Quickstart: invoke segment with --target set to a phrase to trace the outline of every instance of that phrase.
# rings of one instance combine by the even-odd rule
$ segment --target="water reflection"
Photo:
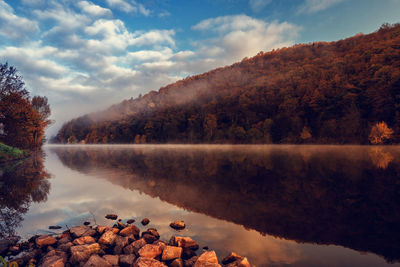
[[[32,202],[43,202],[47,200],[47,196],[50,188],[50,184],[47,179],[51,176],[44,170],[42,154],[39,152],[32,155],[32,156],[24,160],[9,163],[0,167],[0,238],[2,238],[16,235],[16,228],[20,227],[23,219],[23,215],[28,211]]]
[[[261,233],[292,240],[302,243],[333,244],[347,247],[363,252],[372,252],[382,256],[389,262],[400,260],[400,212],[399,147],[323,146],[225,146],[220,147],[192,146],[76,146],[74,147],[52,147],[51,151],[55,152],[64,165],[80,172],[104,177],[114,184],[144,193],[190,211],[201,213],[238,224]],[[296,259],[294,250],[291,260]]]

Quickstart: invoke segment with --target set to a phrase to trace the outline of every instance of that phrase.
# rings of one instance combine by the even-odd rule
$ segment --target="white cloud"
[[[268,51],[279,47],[292,45],[301,28],[292,24],[285,22],[280,23],[275,21],[270,23],[261,20],[255,19],[245,15],[237,15],[233,16],[225,16],[204,20],[192,27],[195,30],[214,32],[217,36],[200,44],[200,52],[207,58],[217,58],[219,63],[230,64],[243,58],[256,55],[260,51]]]
[[[272,1],[270,0],[249,0],[249,2],[250,6],[253,11],[254,12],[258,12],[262,10],[265,7]]]
[[[305,0],[305,1],[301,7],[300,5],[299,13],[313,13],[321,11],[329,8],[343,1],[344,0]]]
[[[115,8],[127,13],[133,12],[134,13],[139,13],[145,16],[149,16],[150,14],[150,10],[146,9],[143,5],[134,1],[127,2],[129,1],[125,0],[106,0],[107,4],[111,7]]]
[[[112,13],[110,9],[104,8],[98,5],[93,4],[92,2],[85,1],[81,1],[77,3],[77,6],[82,9],[82,11],[89,14],[93,16],[108,16],[112,15]]]
[[[12,7],[2,0],[0,0],[0,34],[7,38],[15,41],[27,39],[29,35],[39,32],[39,27],[37,22],[16,15]]]

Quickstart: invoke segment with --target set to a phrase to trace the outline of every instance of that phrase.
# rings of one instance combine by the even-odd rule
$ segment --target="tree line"
[[[400,24],[391,25],[385,24],[377,31],[367,35],[361,34],[334,42],[318,42],[274,50],[266,53],[261,52],[252,58],[245,58],[240,62],[199,75],[192,76],[137,98],[126,100],[103,111],[86,115],[72,120],[64,124],[53,141],[63,143],[335,143],[339,144],[346,143],[398,143],[400,130]]]
[[[48,119],[51,113],[47,97],[37,96],[31,97],[25,86],[25,83],[15,67],[0,63],[0,142],[13,147],[32,150],[40,148],[45,140],[45,128],[52,122]]]

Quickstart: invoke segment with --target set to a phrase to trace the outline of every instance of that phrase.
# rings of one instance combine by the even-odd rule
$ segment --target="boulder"
[[[169,265],[169,267],[181,267],[185,266],[183,264],[183,260],[180,258],[176,258],[178,259],[174,259]]]
[[[147,244],[142,247],[142,248],[139,249],[138,254],[141,256],[139,257],[151,258],[155,258],[161,255],[163,251],[162,250],[161,246],[149,244]]]
[[[73,246],[73,243],[71,242],[67,242],[69,243],[65,243],[58,246],[57,249],[65,252],[69,252],[71,247]]]
[[[145,231],[141,233],[142,237],[146,234],[152,235],[153,236],[157,239],[161,238],[160,237],[159,233],[158,232],[155,228],[150,228]]]
[[[141,221],[142,225],[146,225],[149,224],[150,220],[147,218],[145,218]]]
[[[136,261],[134,266],[137,267],[168,267],[165,264],[152,258],[140,257],[139,257],[137,261]]]
[[[49,252],[44,256],[43,256],[39,263],[39,266],[42,267],[63,267],[67,261],[67,255],[65,252],[56,250],[54,250]]]
[[[120,255],[119,258],[119,266],[124,267],[129,267],[134,266],[134,261],[135,263],[136,256],[132,254],[128,254],[130,255]]]
[[[177,230],[181,230],[185,228],[185,223],[182,221],[175,221],[171,223],[170,222],[170,227]]]
[[[129,254],[136,253],[145,245],[146,245],[146,241],[144,239],[140,239],[133,242],[129,245],[127,246],[123,249],[125,254]]]
[[[98,255],[96,254],[92,254],[89,259],[83,266],[86,267],[112,267],[112,265],[107,261]]]
[[[91,236],[95,234],[97,232],[91,228],[92,227],[81,225],[83,226],[77,226],[70,229],[70,233],[71,233],[73,237],[78,238],[82,236]]]
[[[100,238],[98,241],[98,243],[106,245],[111,246],[113,245],[116,239],[117,235],[117,234],[112,231],[106,231]]]
[[[115,214],[107,214],[105,217],[106,219],[115,220],[119,217]]]
[[[156,241],[157,241],[157,238],[154,236],[150,234],[144,234],[143,236],[142,234],[142,238],[147,242],[145,243],[151,244]]]
[[[126,236],[133,235],[138,237],[140,232],[140,229],[134,225],[130,225],[126,227],[119,232],[120,235],[122,236]]]
[[[101,249],[99,244],[97,243],[92,243],[94,244],[89,244],[73,246],[70,248],[71,254],[70,262],[74,264],[87,261],[89,259],[92,254],[96,254],[100,252]]]
[[[220,267],[220,265],[218,263],[218,259],[216,255],[215,251],[207,251],[202,254],[201,254],[197,260],[194,265],[194,267]]]
[[[185,249],[186,248],[194,250],[196,250],[200,247],[199,246],[194,240],[189,237],[180,237],[172,236],[169,243],[170,245],[177,246],[181,247]]]
[[[117,255],[104,255],[103,258],[104,259],[113,266],[118,266],[119,264],[119,256]]]
[[[58,242],[57,241],[54,237],[47,235],[43,235],[36,238],[36,241],[35,241],[38,247],[41,247],[53,245]]]
[[[170,246],[166,246],[163,250],[162,257],[162,261],[167,261],[179,258],[181,258],[182,252],[183,249],[180,247]]]
[[[52,230],[60,229],[63,227],[56,225],[54,226],[49,226],[48,228]]]
[[[79,238],[78,238],[73,241],[73,244],[76,245],[91,244],[96,242],[94,238],[91,236],[83,236]]]
[[[224,265],[224,266],[229,267],[251,267],[251,266],[247,258],[245,257],[241,257],[241,258],[229,263]]]
[[[183,262],[184,267],[192,267],[194,265],[198,258],[198,256],[194,256],[190,258],[191,259],[185,260]]]
[[[128,237],[124,237],[117,235],[115,241],[114,254],[121,254],[124,247],[128,245]]]
[[[60,236],[57,242],[58,245],[64,244],[70,242],[71,242],[71,238],[69,234],[65,234],[64,236],[64,234]]]

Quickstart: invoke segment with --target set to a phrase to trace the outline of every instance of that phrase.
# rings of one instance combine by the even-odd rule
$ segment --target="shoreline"
[[[0,253],[2,262],[8,262],[9,266],[34,266],[51,267],[74,266],[102,266],[106,267],[119,266],[128,266],[145,267],[149,266],[188,267],[216,267],[221,266],[232,267],[236,266],[247,267],[251,266],[247,258],[233,252],[228,255],[219,263],[215,251],[203,246],[201,250],[196,241],[189,237],[179,235],[179,231],[186,227],[183,221],[171,222],[170,227],[176,230],[176,234],[171,237],[169,241],[161,240],[156,228],[149,228],[143,232],[134,224],[135,220],[129,219],[126,223],[122,223],[121,219],[117,220],[118,216],[114,214],[107,214],[106,218],[116,222],[112,227],[95,224],[91,227],[90,222],[86,222],[82,225],[72,227],[60,234],[35,235],[23,242],[19,242],[19,238],[13,237],[0,240]],[[145,217],[139,224],[145,226],[151,221]],[[49,226],[49,229],[60,229],[60,226]]]

